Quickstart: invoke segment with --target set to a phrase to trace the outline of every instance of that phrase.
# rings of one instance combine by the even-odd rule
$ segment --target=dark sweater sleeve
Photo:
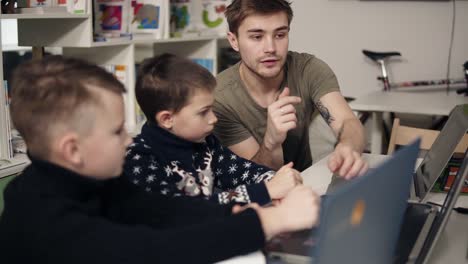
[[[8,206],[0,219],[0,248],[2,248],[2,259],[7,263],[27,263],[36,262],[53,264],[66,263],[72,264],[93,263],[152,263],[210,263],[252,252],[261,248],[264,244],[264,235],[260,220],[252,208],[238,214],[226,216],[226,209],[216,204],[210,206],[208,202],[180,199],[171,199],[160,196],[151,196],[154,203],[147,206],[139,205],[140,209],[155,211],[154,216],[163,219],[160,223],[152,222],[149,227],[141,214],[134,218],[129,218],[124,221],[115,221],[119,216],[107,217],[94,213],[89,213],[87,208],[74,201],[43,197],[39,199],[35,196],[26,197],[15,194],[7,193]],[[186,218],[190,214],[183,214],[191,207],[192,212],[200,212],[198,221]],[[121,200],[125,200],[127,195],[123,192]],[[181,218],[171,225],[170,220]],[[211,217],[202,218],[201,214],[207,214]],[[122,210],[127,213],[131,211]]]
[[[50,240],[56,242],[45,247],[54,248],[54,252],[48,252],[50,258],[54,256],[69,263],[86,263],[90,261],[98,263],[210,263],[233,257],[237,255],[249,253],[261,248],[265,242],[261,224],[254,210],[247,210],[240,214],[229,217],[212,219],[203,223],[174,228],[154,229],[140,225],[131,226],[117,224],[101,219],[78,214],[70,214],[60,222],[54,223],[54,232],[40,235],[52,236]],[[55,261],[51,263],[60,263]]]
[[[226,147],[221,146],[215,138],[213,139],[217,155],[215,158],[214,166],[213,170],[217,178],[217,188],[221,190],[217,197],[219,203],[224,204],[232,202],[246,203],[255,202],[261,205],[267,204],[271,201],[265,182],[270,180],[274,175],[274,171],[266,167],[245,159],[235,154]]]

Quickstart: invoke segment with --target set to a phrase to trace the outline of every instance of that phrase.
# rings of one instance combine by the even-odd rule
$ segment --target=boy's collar
[[[152,121],[147,121],[145,125],[142,128],[142,135],[150,135],[150,141],[153,141],[159,145],[162,144],[166,144],[176,148],[180,147],[183,148],[190,148],[198,146],[205,145],[205,142],[198,143],[189,141],[178,136],[162,128],[156,123]]]
[[[67,194],[74,194],[81,195],[90,192],[95,192],[99,188],[105,185],[110,180],[99,180],[80,174],[49,161],[35,157],[28,153],[28,156],[31,161],[31,167],[38,175],[33,175],[33,177],[39,181],[38,184],[43,184],[45,183],[51,186],[57,186],[57,189],[61,189]],[[43,181],[44,177],[49,180]]]

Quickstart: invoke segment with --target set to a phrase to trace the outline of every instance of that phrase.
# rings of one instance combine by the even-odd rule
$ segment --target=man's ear
[[[230,32],[227,33],[227,38],[231,46],[235,51],[239,52],[238,42],[237,37],[234,33]]]
[[[67,132],[59,138],[56,145],[56,152],[67,162],[71,164],[76,167],[78,167],[82,164],[83,160],[82,154],[80,150],[78,133],[73,132]]]
[[[155,117],[157,124],[162,127],[169,130],[172,128],[173,124],[173,112],[171,111],[165,110],[157,112]]]

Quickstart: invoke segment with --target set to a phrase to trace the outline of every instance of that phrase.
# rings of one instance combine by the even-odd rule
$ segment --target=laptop
[[[468,105],[458,105],[451,113],[444,127],[438,137],[413,176],[415,190],[412,196],[413,201],[408,203],[398,241],[393,263],[422,263],[426,262],[438,238],[438,234],[443,231],[453,205],[451,201],[455,202],[458,197],[457,185],[455,183],[447,196],[442,209],[440,213],[435,206],[425,203],[428,198],[427,194],[432,187],[439,176],[444,169],[447,162],[451,157],[456,146],[468,130]],[[309,231],[305,231],[295,234],[285,240],[292,242],[282,243],[282,253],[289,252],[292,254],[284,254],[278,259],[284,259],[286,255],[287,263],[309,263],[311,259],[305,258],[310,241],[305,243],[310,235]],[[463,184],[463,170],[461,170],[456,180],[460,179],[460,189]]]
[[[315,229],[294,234],[288,239],[272,240],[267,247],[270,263],[332,263],[391,263],[410,192],[411,181],[415,163],[419,150],[419,139],[417,141],[397,151],[393,156],[378,167],[340,187],[333,190],[322,199],[319,226]],[[292,243],[300,245],[302,241],[302,248],[292,249]]]
[[[416,199],[422,202],[427,202],[427,194],[432,188],[443,171],[448,162],[451,158],[457,145],[462,139],[467,132],[468,128],[468,104],[456,106],[451,112],[447,121],[430,149],[425,156],[415,174],[414,179]]]
[[[455,202],[459,195],[459,191],[455,185],[449,191],[441,209],[427,203],[430,191],[445,168],[446,165],[452,156],[457,145],[468,131],[468,104],[456,106],[450,114],[446,123],[430,149],[426,154],[424,158],[413,177],[414,181],[414,194],[408,205],[401,231],[396,253],[396,258],[395,263],[425,263],[429,257],[431,252],[437,241],[438,235],[433,237],[433,234],[442,232],[444,228],[453,207],[450,201]],[[460,184],[460,189],[463,185],[463,173],[460,169],[457,178],[461,177]]]

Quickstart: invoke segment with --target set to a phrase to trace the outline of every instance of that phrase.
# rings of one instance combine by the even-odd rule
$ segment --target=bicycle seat
[[[396,56],[400,56],[402,55],[398,52],[377,52],[366,50],[362,50],[363,54],[369,58],[375,61],[387,58],[387,57]]]

